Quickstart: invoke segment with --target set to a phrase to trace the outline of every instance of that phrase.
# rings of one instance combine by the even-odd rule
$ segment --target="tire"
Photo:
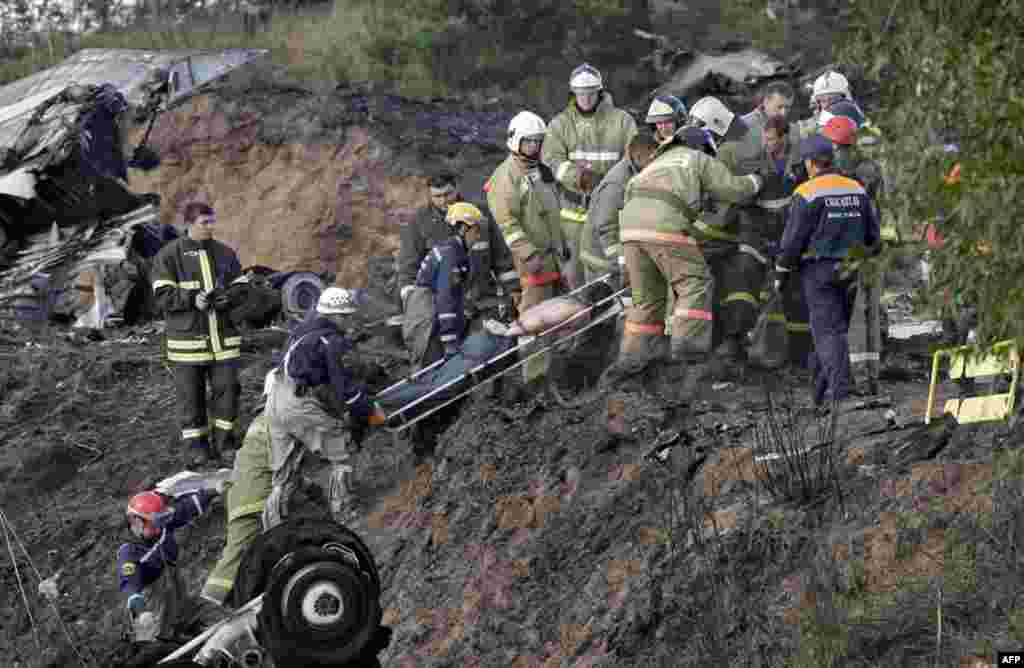
[[[234,607],[240,607],[266,590],[273,569],[286,555],[304,547],[321,547],[333,542],[350,548],[356,553],[362,569],[370,574],[375,591],[379,593],[381,588],[379,574],[371,552],[359,536],[346,527],[329,519],[303,517],[285,522],[258,536],[242,557],[232,596]]]
[[[345,665],[359,658],[374,637],[382,616],[379,600],[379,591],[370,575],[339,551],[329,547],[305,547],[288,554],[272,571],[259,615],[259,634],[261,643],[278,665],[327,666]]]
[[[310,272],[296,272],[287,279],[281,286],[281,298],[282,308],[287,315],[302,317],[315,307],[320,295],[326,287],[323,280],[317,275]]]

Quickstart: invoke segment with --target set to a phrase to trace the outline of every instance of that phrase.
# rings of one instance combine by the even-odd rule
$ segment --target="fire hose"
[[[387,428],[395,435],[468,395],[486,383],[503,376],[526,364],[532,359],[565,344],[587,331],[613,318],[620,317],[625,310],[621,298],[630,288],[624,288],[598,301],[527,341],[516,346],[487,360],[386,416],[388,424],[399,418],[403,421],[399,426]],[[563,328],[568,324],[592,312],[596,307],[616,300],[621,308],[610,310],[583,327],[532,352],[525,358],[500,372],[480,378],[479,374],[504,359],[533,345],[535,341]],[[473,378],[473,385],[456,396],[428,410],[411,420],[406,420],[404,414],[411,409],[465,380]],[[379,393],[378,397],[397,387],[409,382],[439,364],[435,364]],[[569,293],[571,295],[608,278],[611,274],[606,274]]]

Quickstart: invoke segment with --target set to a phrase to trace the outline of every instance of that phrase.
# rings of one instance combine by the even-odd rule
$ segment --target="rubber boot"
[[[687,340],[680,337],[672,337],[670,357],[673,364],[683,365],[685,370],[680,386],[680,399],[691,406],[697,400],[697,396],[701,383],[711,375],[710,355],[703,353],[695,353]]]
[[[712,356],[712,375],[716,380],[727,381],[732,381],[740,379],[745,365],[745,351],[741,337],[729,336],[716,348]]]
[[[658,334],[641,334],[629,331],[624,332],[618,358],[601,376],[598,385],[600,389],[608,389],[642,373],[656,360],[664,356],[665,351],[663,343],[665,336]]]

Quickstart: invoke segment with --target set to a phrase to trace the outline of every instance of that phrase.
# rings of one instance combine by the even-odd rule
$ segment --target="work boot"
[[[665,339],[664,335],[627,333],[623,337],[619,357],[601,376],[598,382],[599,389],[608,389],[638,376],[649,368],[652,363],[665,357],[666,351]]]
[[[746,360],[746,352],[740,337],[731,336],[726,338],[715,350],[712,357],[713,362],[711,371],[712,375],[716,380],[727,381],[733,381],[742,378]]]

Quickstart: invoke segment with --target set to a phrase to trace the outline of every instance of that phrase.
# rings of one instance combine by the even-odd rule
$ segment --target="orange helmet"
[[[825,125],[820,132],[832,141],[835,145],[851,145],[855,143],[858,128],[856,124],[850,119],[844,116],[833,116]]]
[[[157,521],[168,512],[167,504],[163,496],[153,491],[147,491],[132,496],[128,504],[126,512],[131,530],[138,538],[152,539],[159,536],[161,529],[157,526]]]

